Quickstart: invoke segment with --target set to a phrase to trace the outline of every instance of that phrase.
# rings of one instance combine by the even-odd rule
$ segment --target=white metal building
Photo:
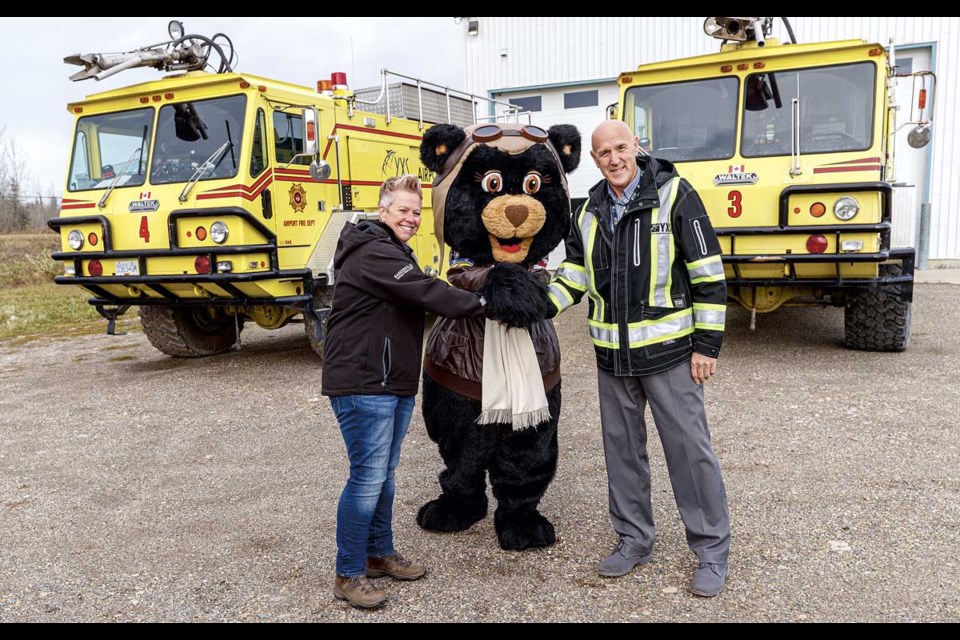
[[[641,64],[716,52],[720,43],[703,32],[704,17],[618,18],[584,17],[473,17],[460,19],[464,35],[468,91],[531,108],[537,124],[567,123],[577,125],[585,139],[581,167],[570,178],[572,197],[581,197],[601,177],[588,154],[590,133],[605,117],[605,108],[617,100],[616,76]],[[916,186],[896,190],[894,245],[917,246],[920,204],[931,203],[930,260],[960,261],[960,128],[954,118],[960,108],[960,17],[788,17],[800,43],[858,38],[887,45],[892,38],[900,72],[930,69],[937,74],[936,107],[933,142],[921,151],[914,150],[905,143],[906,128],[897,137],[897,180]],[[776,20],[774,37],[788,41],[780,20]]]

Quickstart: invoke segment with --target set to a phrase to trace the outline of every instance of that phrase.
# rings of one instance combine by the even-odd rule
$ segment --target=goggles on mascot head
[[[499,123],[489,123],[478,126],[471,131],[466,129],[466,137],[448,158],[441,172],[437,174],[433,184],[438,185],[446,179],[455,169],[469,149],[475,144],[489,144],[507,137],[521,137],[527,141],[527,145],[538,144],[544,144],[551,152],[557,160],[558,164],[562,166],[557,152],[550,141],[548,132],[539,126],[529,124],[525,125],[512,125],[504,126]]]
[[[535,125],[524,125],[518,129],[511,128],[505,129],[498,123],[483,124],[471,132],[470,136],[474,142],[485,143],[494,141],[506,136],[521,136],[533,142],[540,143],[546,142],[549,138],[547,131]]]

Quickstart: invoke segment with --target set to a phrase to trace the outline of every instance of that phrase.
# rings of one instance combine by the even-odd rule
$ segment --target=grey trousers
[[[692,380],[689,361],[662,373],[640,377],[615,377],[599,371],[599,391],[602,432],[608,477],[610,518],[614,529],[630,548],[639,553],[652,553],[654,540],[654,522],[651,501],[650,467],[647,451],[647,433],[644,415],[645,405],[649,403],[663,447],[673,491],[686,532],[688,545],[701,562],[726,563],[730,544],[729,514],[725,490],[718,461],[713,451],[705,413],[703,387]]]

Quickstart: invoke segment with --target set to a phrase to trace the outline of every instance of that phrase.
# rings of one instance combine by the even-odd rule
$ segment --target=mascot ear
[[[579,132],[575,126],[571,125],[555,125],[550,128],[548,132],[549,138],[560,157],[565,172],[569,173],[575,170],[579,164],[581,151],[581,137]]]
[[[420,149],[421,162],[430,170],[437,173],[441,172],[444,164],[451,154],[467,136],[464,130],[456,125],[441,124],[428,129],[424,135]]]

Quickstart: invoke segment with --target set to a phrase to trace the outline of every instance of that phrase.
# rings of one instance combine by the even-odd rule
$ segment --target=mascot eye
[[[537,194],[541,187],[542,179],[540,175],[535,173],[530,173],[524,178],[523,185],[524,192],[529,195]]]
[[[502,191],[503,187],[503,180],[502,175],[498,172],[489,172],[481,179],[481,185],[484,191],[490,193],[498,193]]]

